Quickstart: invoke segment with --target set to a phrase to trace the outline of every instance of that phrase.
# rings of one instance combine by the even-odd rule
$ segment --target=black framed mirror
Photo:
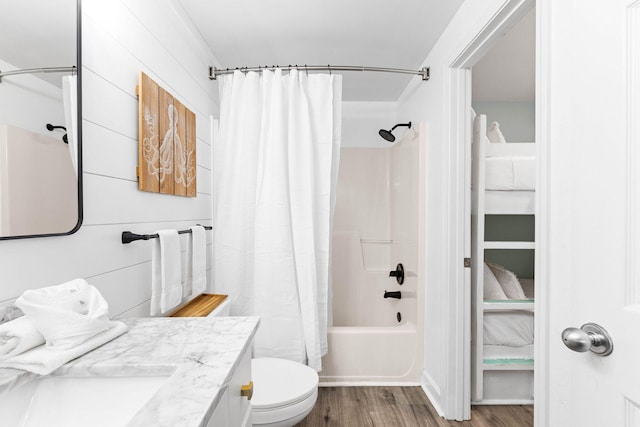
[[[67,235],[76,232],[81,226],[83,215],[82,192],[82,132],[81,49],[81,0],[22,0],[13,2],[0,13],[0,240]]]

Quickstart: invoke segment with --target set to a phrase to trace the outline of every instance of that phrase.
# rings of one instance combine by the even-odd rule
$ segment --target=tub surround
[[[145,376],[168,375],[168,379],[130,422],[129,426],[155,426],[188,427],[204,426],[216,407],[233,373],[240,362],[240,357],[250,346],[259,323],[258,317],[214,317],[210,318],[148,318],[123,320],[130,328],[127,333],[54,371],[51,375],[82,376]],[[10,369],[0,369],[0,394],[40,376],[22,371]]]

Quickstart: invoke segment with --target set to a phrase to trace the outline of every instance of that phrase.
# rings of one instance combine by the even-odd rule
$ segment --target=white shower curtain
[[[68,148],[76,176],[78,173],[78,163],[77,126],[78,125],[77,114],[78,110],[77,105],[77,75],[71,75],[62,77],[62,83],[63,87],[62,91],[63,95],[63,102],[65,121],[65,125],[67,133]]]
[[[340,148],[341,106],[341,75],[309,74],[293,70],[286,76],[278,69],[274,71],[236,73],[220,78],[220,128],[214,151],[215,208],[214,217],[214,284],[216,291],[230,294],[232,315],[256,315],[262,318],[253,350],[257,357],[279,357],[305,363],[317,370],[321,370],[321,358],[327,351],[327,336],[330,274],[329,267],[330,236]]]

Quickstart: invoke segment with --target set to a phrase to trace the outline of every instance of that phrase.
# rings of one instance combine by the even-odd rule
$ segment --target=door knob
[[[611,337],[605,329],[599,325],[594,323],[586,323],[580,328],[573,327],[565,329],[562,333],[562,339],[565,345],[570,349],[579,352],[585,352],[589,350],[600,356],[607,356],[613,352],[613,343]]]

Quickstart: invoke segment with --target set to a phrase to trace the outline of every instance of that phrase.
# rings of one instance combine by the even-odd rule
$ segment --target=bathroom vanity
[[[11,369],[0,369],[0,405],[1,421],[7,425],[23,425],[25,411],[35,412],[25,397],[39,388],[33,385],[40,383],[41,393],[46,393],[45,381],[63,381],[50,388],[56,390],[56,400],[65,386],[71,387],[83,402],[74,401],[72,409],[64,410],[64,402],[56,403],[56,410],[46,414],[50,426],[56,422],[52,417],[62,414],[62,425],[70,425],[66,415],[72,414],[76,418],[84,416],[85,425],[159,426],[184,427],[250,426],[250,405],[248,400],[251,388],[251,347],[259,322],[258,317],[209,317],[205,318],[149,318],[124,320],[130,331],[120,337],[63,366],[47,377]],[[137,407],[128,408],[131,414],[118,414],[121,405],[112,403],[118,399],[133,405],[137,397],[140,402]],[[144,390],[140,396],[135,396],[136,389]],[[103,390],[104,396],[90,394]],[[51,399],[43,396],[45,402]]]

